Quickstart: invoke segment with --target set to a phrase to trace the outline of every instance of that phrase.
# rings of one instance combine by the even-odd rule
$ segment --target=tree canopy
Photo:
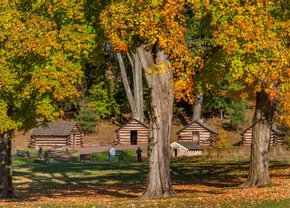
[[[205,1],[203,3],[195,1],[195,7],[196,11],[204,11],[211,16],[212,37],[215,45],[222,48],[218,55],[223,59],[223,63],[219,62],[215,59],[211,59],[214,63],[207,63],[213,67],[211,69],[218,72],[225,78],[219,83],[224,83],[225,79],[229,85],[229,89],[240,93],[235,95],[243,95],[245,98],[263,90],[268,94],[270,100],[277,99],[281,110],[286,112],[279,117],[289,124],[289,118],[288,118],[290,106],[288,101],[289,85],[289,39],[289,10],[286,1],[268,1],[266,0],[252,1],[229,0],[231,1],[215,1],[210,4]],[[197,18],[200,13],[196,12]],[[207,86],[213,87],[211,83]]]
[[[278,108],[279,118],[289,125],[289,112],[290,108],[289,101],[289,64],[290,59],[289,36],[289,1],[272,1],[266,0],[244,1],[238,0],[218,1],[192,1],[196,16],[196,18],[204,18],[210,16],[210,23],[212,30],[212,37],[214,41],[214,45],[220,48],[216,56],[222,60],[222,62],[212,59],[204,64],[214,62],[207,71],[217,75],[217,81],[210,83],[206,73],[201,82],[205,88],[212,88],[221,89],[224,94],[234,92],[234,97],[246,98],[256,96],[256,108],[253,120],[253,135],[251,157],[251,164],[248,178],[244,185],[249,186],[269,185],[271,182],[268,172],[268,165],[269,157],[268,153],[270,140],[271,130],[274,120],[274,116]]]
[[[94,37],[93,30],[84,18],[84,8],[83,2],[77,1],[35,1],[31,2],[19,0],[13,1],[2,1],[0,5],[0,13],[1,17],[0,24],[0,80],[1,92],[0,96],[1,114],[0,132],[19,128],[26,130],[32,127],[36,124],[36,118],[45,121],[51,120],[57,117],[59,113],[57,102],[77,96],[78,94],[76,86],[80,82],[83,75],[82,69],[82,60],[88,56],[94,43]]]
[[[160,72],[162,73],[167,72],[169,68],[173,69],[175,75],[174,82],[176,99],[178,100],[183,99],[192,103],[195,102],[191,92],[193,89],[193,78],[197,69],[199,69],[202,65],[201,61],[199,56],[192,56],[186,43],[184,35],[186,28],[186,20],[184,14],[186,10],[185,6],[186,2],[185,0],[174,0],[158,1],[154,0],[150,1],[140,1],[128,0],[124,1],[116,2],[110,6],[101,13],[101,22],[108,38],[114,49],[118,51],[127,51],[136,48],[138,45],[146,43],[147,46],[152,48],[157,46],[163,49],[165,53],[169,56],[170,62],[167,68],[163,68]],[[156,73],[153,68],[149,68],[148,73]]]

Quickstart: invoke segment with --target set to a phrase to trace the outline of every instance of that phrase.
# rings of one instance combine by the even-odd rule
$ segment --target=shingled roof
[[[50,122],[49,121],[48,126],[44,127],[41,126],[32,130],[31,136],[69,136],[74,127],[77,125],[77,122]],[[80,131],[82,130],[79,127]]]
[[[117,129],[114,131],[117,132],[124,127],[129,124],[133,121],[135,121],[141,125],[148,129],[148,126],[142,122],[134,118],[132,118],[132,119],[122,125]]]
[[[179,146],[188,150],[204,150],[204,148],[200,146],[195,144],[196,143],[190,142],[173,142],[171,145],[171,146],[175,144],[177,144]]]
[[[179,133],[190,126],[194,123],[197,123],[198,124],[209,131],[213,133],[218,134],[218,132],[210,127],[210,126],[204,123],[197,120],[194,121],[190,123],[186,126],[178,131],[177,134]]]

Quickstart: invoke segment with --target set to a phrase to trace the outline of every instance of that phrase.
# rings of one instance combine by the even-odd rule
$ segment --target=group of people
[[[109,152],[109,161],[110,163],[114,163],[114,158],[116,154],[116,150],[114,146],[114,145],[109,149],[108,154]],[[142,163],[142,151],[139,146],[136,152],[137,154],[137,160],[139,164],[139,162]]]
[[[110,163],[114,163],[114,158],[116,154],[116,150],[114,146],[114,145],[109,149],[108,154],[109,152],[109,161]],[[142,151],[139,146],[136,152],[137,154],[137,160],[139,164],[139,162],[142,163]],[[42,146],[38,146],[38,159],[42,159]]]

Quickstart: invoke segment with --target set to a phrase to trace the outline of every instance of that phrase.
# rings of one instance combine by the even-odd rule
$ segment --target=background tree
[[[137,52],[144,71],[149,90],[150,98],[150,104],[149,108],[150,114],[149,137],[148,162],[148,178],[147,187],[142,198],[153,198],[164,197],[174,195],[170,178],[170,143],[172,119],[173,97],[173,83],[176,88],[176,92],[183,92],[184,80],[188,80],[188,84],[195,73],[193,70],[193,66],[197,65],[199,58],[192,58],[187,47],[184,40],[185,23],[184,14],[184,8],[185,1],[181,0],[155,1],[134,1],[129,0],[115,2],[105,9],[101,15],[102,23],[104,29],[112,45],[116,51],[128,51],[133,53]],[[175,75],[173,77],[173,70]]]
[[[288,101],[289,93],[289,32],[289,11],[288,1],[270,1],[266,0],[252,1],[246,1],[233,0],[229,1],[216,1],[211,4],[207,1],[202,2],[198,1],[191,1],[196,11],[197,18],[203,17],[203,13],[211,15],[211,26],[215,28],[213,34],[215,45],[221,47],[219,54],[219,58],[224,62],[216,62],[211,69],[206,71],[217,75],[217,79],[223,84],[226,80],[227,88],[222,92],[225,94],[229,93],[242,99],[256,97],[256,109],[253,121],[253,134],[250,169],[247,181],[242,185],[247,186],[257,186],[270,184],[271,182],[268,172],[268,166],[269,156],[268,151],[269,147],[270,135],[274,117],[277,107],[284,114],[280,114],[280,118],[289,125],[289,110],[290,106]],[[204,82],[211,86],[222,86],[220,85],[214,85],[219,82],[207,82],[204,78]]]
[[[185,15],[187,22],[185,34],[185,38],[190,50],[193,55],[198,57],[202,60],[203,66],[219,49],[219,47],[214,44],[214,40],[212,36],[212,27],[210,23],[211,19],[210,15],[201,11],[196,12],[192,4],[188,3],[184,6],[186,6],[186,11]],[[202,87],[203,83],[198,83],[198,77],[204,75],[197,70],[195,78],[193,79],[197,81],[186,84],[184,91],[187,92],[185,97],[194,97],[193,113],[192,120],[196,120],[202,118],[202,110],[220,110],[221,118],[223,117],[224,106],[219,106],[215,104],[222,104],[217,102],[211,103],[213,101],[217,101],[214,95],[218,96],[217,92],[213,93],[213,89],[209,90]],[[215,75],[213,76],[209,75],[207,79],[215,79]],[[187,85],[191,86],[195,82],[194,87],[190,87],[186,88]],[[193,93],[189,91],[193,89]],[[205,97],[205,104],[203,101]],[[208,106],[202,106],[206,104]]]
[[[119,85],[120,80],[114,77],[114,76],[111,72],[110,68],[104,68],[104,69],[98,72],[98,76],[94,78],[94,84],[90,87],[89,91],[89,95],[86,100],[87,103],[93,106],[95,110],[97,115],[102,119],[114,116],[115,115],[119,115],[120,113],[120,105],[122,105],[118,103],[118,99],[117,97]]]
[[[226,113],[230,116],[230,124],[232,129],[236,131],[237,129],[238,131],[239,126],[245,124],[246,122],[246,104],[243,102],[235,103],[237,102],[232,102],[232,105],[227,107],[226,109]]]
[[[84,16],[83,2],[77,1],[39,1],[33,2],[32,1],[3,1],[0,5],[0,14],[2,18],[0,20],[0,85],[1,89],[0,96],[0,135],[0,198],[14,197],[12,182],[11,155],[11,140],[14,130],[22,130],[26,131],[37,125],[37,121],[45,122],[53,120],[60,115],[58,106],[58,102],[73,98],[78,95],[76,85],[80,83],[83,74],[81,70],[82,66],[82,59],[87,57],[94,43],[94,37],[92,28],[86,22]]]
[[[213,115],[219,115],[221,119],[224,119],[224,115],[226,108],[228,108],[230,105],[232,100],[228,98],[208,93],[208,94],[204,96],[204,103],[203,108],[204,112],[209,113]],[[216,94],[218,94],[217,92]]]
[[[144,118],[143,101],[143,87],[142,70],[142,66],[137,51],[136,51],[132,53],[126,52],[128,58],[131,66],[133,78],[133,94],[128,80],[128,76],[126,72],[126,69],[123,58],[122,53],[118,52],[117,51],[117,56],[119,63],[119,68],[120,66],[122,80],[132,113],[134,118],[142,122],[143,122]]]
[[[193,110],[193,114],[192,119],[193,121],[198,120],[200,120],[202,117],[202,109],[203,97],[204,93],[201,93],[197,95],[196,94],[195,98]]]
[[[101,12],[112,0],[86,0],[85,2],[84,12],[86,20],[93,26],[94,30],[97,35],[94,50],[90,55],[84,67],[84,75],[82,85],[80,89],[82,92],[82,96],[81,101],[93,106],[101,119],[111,119],[120,116],[121,112],[127,112],[129,108],[128,103],[124,95],[123,86],[121,82],[121,75],[118,66],[118,61],[115,53],[105,37],[103,29],[101,28],[99,16]]]
[[[83,105],[81,108],[80,112],[76,116],[77,121],[81,128],[85,133],[86,134],[90,133],[94,131],[97,124],[98,124],[97,120],[98,118],[98,114],[97,116],[96,110],[91,107],[87,105]]]

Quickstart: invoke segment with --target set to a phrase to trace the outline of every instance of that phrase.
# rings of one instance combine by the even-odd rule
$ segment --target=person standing
[[[38,148],[38,159],[42,159],[42,146],[39,145]]]
[[[139,146],[136,152],[137,154],[137,158],[138,164],[139,162],[142,163],[142,151]]]
[[[116,152],[115,147],[114,149],[114,144],[109,150],[109,162],[114,163],[114,159]]]

